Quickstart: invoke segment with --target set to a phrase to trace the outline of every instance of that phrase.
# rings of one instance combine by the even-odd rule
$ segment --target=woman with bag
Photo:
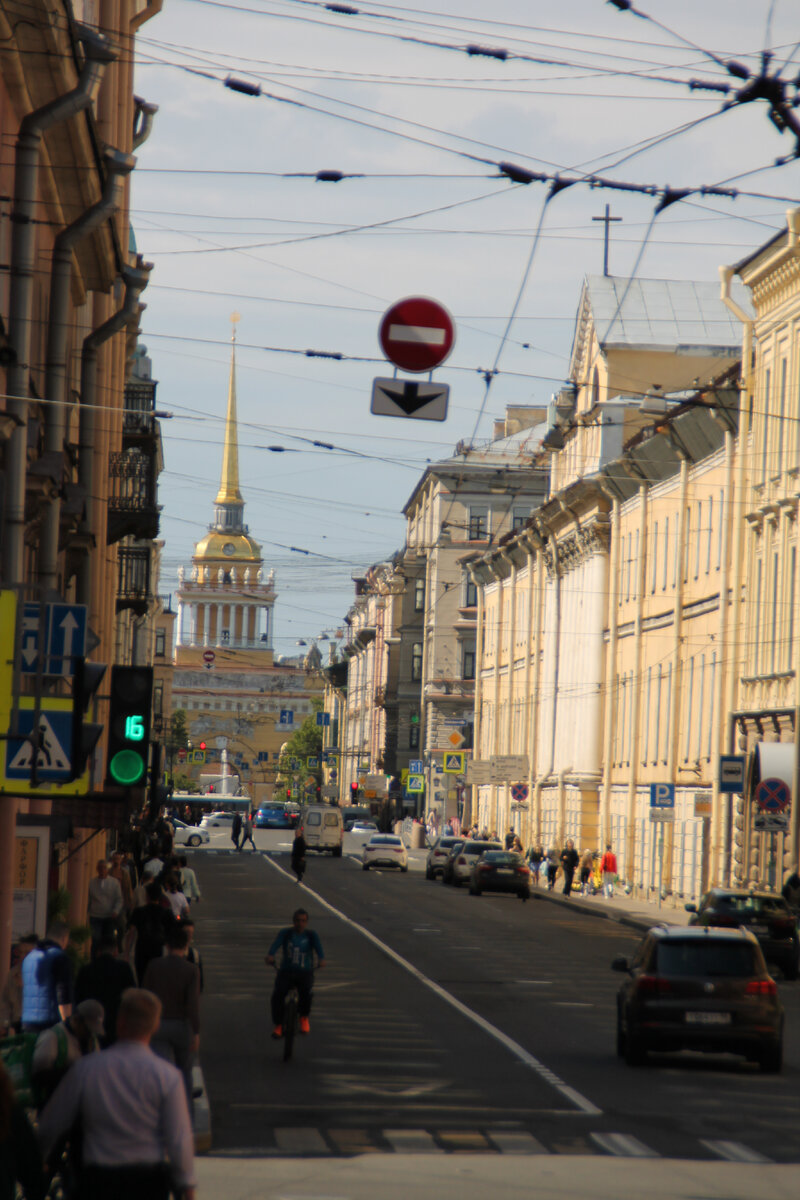
[[[298,826],[295,831],[295,837],[292,844],[291,855],[291,867],[297,878],[297,883],[301,884],[306,864],[306,852],[307,846],[302,832],[302,828]]]

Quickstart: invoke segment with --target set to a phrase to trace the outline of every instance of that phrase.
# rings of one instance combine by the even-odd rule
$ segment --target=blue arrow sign
[[[423,760],[410,760],[408,768],[410,774],[423,774]]]
[[[24,674],[35,674],[39,668],[39,655],[42,648],[45,654],[42,668],[45,674],[68,676],[74,675],[74,664],[71,656],[83,656],[85,652],[87,621],[87,609],[85,605],[52,604],[46,606],[44,626],[44,647],[40,647],[40,605],[36,603],[26,603],[23,609],[20,670]]]
[[[280,711],[279,725],[294,725],[294,711],[285,709]]]
[[[316,726],[330,726],[330,714],[326,712],[316,712]]]

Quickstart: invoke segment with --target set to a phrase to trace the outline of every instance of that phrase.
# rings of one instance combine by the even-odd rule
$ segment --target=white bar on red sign
[[[443,328],[400,325],[391,325],[388,334],[388,340],[407,343],[419,343],[429,345],[444,345],[447,332]]]

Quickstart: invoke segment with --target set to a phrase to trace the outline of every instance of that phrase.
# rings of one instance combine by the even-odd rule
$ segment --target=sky
[[[132,216],[138,249],[154,265],[141,327],[158,386],[166,466],[160,478],[161,536],[166,542],[159,591],[169,593],[211,520],[219,478],[230,356],[231,314],[236,312],[241,485],[247,522],[276,578],[275,651],[280,656],[339,628],[354,596],[352,578],[404,545],[403,507],[428,463],[450,456],[458,440],[486,440],[508,404],[545,405],[567,377],[576,311],[584,276],[603,272],[603,206],[622,219],[611,228],[610,272],[624,277],[717,280],[719,265],[737,262],[781,229],[787,208],[800,201],[800,160],[772,165],[796,149],[793,137],[774,128],[762,103],[727,105],[721,92],[689,89],[688,80],[737,84],[723,65],[732,58],[757,73],[765,47],[790,79],[800,71],[800,21],[795,0],[642,0],[633,14],[601,0],[494,0],[431,0],[414,4],[327,4],[322,0],[164,0],[164,11],[142,27],[137,38],[135,92],[160,108],[132,179]],[[431,295],[451,310],[457,329],[455,349],[433,379],[451,386],[448,418],[443,424],[370,415],[372,380],[393,375],[377,343],[380,318],[391,304],[408,295]],[[676,188],[722,185],[758,195],[688,197],[655,216],[653,196],[576,184],[549,197],[547,183],[516,184],[498,169],[499,162],[534,171]],[[262,91],[252,96],[224,86],[228,77]],[[315,180],[322,170],[353,176],[334,183]]]

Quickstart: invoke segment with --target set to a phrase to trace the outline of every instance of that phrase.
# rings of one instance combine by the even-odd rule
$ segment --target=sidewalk
[[[690,914],[686,912],[681,900],[679,904],[670,897],[660,905],[655,901],[626,895],[621,888],[616,888],[612,899],[607,899],[601,894],[586,896],[574,891],[569,897],[562,895],[561,886],[558,882],[552,892],[544,885],[532,889],[532,895],[561,905],[573,907],[591,916],[614,921],[645,931],[657,924],[688,925]]]

